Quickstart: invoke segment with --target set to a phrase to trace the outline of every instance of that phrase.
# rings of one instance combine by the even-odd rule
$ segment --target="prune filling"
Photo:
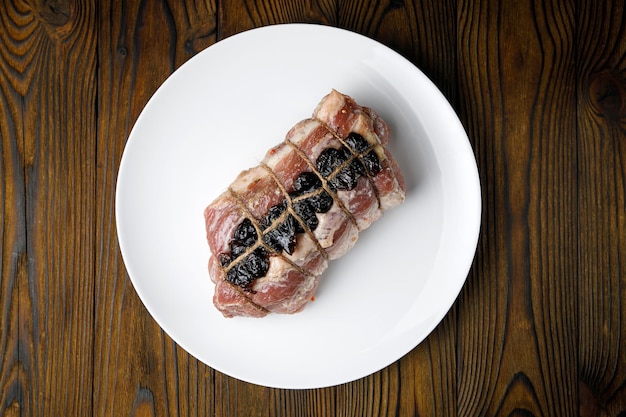
[[[369,149],[370,149],[370,144],[360,135],[355,132],[351,132],[345,140],[349,147],[358,153],[363,153]]]
[[[284,251],[289,254],[292,254],[295,248],[296,242],[296,235],[298,227],[298,221],[290,214],[289,214],[272,229],[266,232],[263,237],[263,240],[266,244],[277,252]]]
[[[267,214],[261,219],[260,224],[261,229],[264,231],[271,227],[274,222],[281,217],[284,212],[286,211],[287,207],[287,201],[283,200],[281,204],[270,207]]]
[[[373,149],[362,157],[363,163],[368,172],[373,176],[379,173],[382,169],[380,161],[375,151]]]
[[[351,164],[345,166],[338,171],[330,180],[329,178],[329,183],[333,186],[338,190],[352,190],[356,187],[359,176],[356,173]]]
[[[309,193],[314,191],[322,187],[322,182],[320,178],[313,172],[303,172],[295,179],[293,186],[294,190],[293,195],[297,196]]]
[[[269,256],[263,247],[258,247],[228,270],[226,279],[234,284],[244,288],[248,288],[252,284],[255,279],[266,275],[269,268]]]
[[[290,213],[286,214],[289,204],[287,199],[269,209],[267,214],[259,221],[259,227],[262,234],[261,240],[269,248],[278,253],[294,254],[297,234],[304,233],[303,223],[310,231],[314,231],[320,223],[316,213],[326,213],[332,208],[334,201],[327,189],[334,193],[338,190],[352,190],[356,187],[358,179],[363,176],[374,176],[383,169],[375,151],[367,141],[359,134],[352,131],[345,140],[345,144],[338,149],[328,148],[322,151],[315,162],[317,170],[326,182],[328,188],[324,189],[323,180],[314,172],[302,172],[296,178],[293,184],[293,192],[289,193],[294,215]],[[262,245],[250,250],[259,240],[258,232],[251,220],[246,217],[236,228],[229,243],[230,254],[222,253],[217,257],[222,268],[228,268],[226,280],[250,292],[251,286],[255,279],[265,276],[269,269],[270,254]]]
[[[335,170],[345,162],[350,156],[350,151],[342,146],[340,149],[328,148],[322,151],[318,157],[316,161],[316,166],[321,175],[326,178],[330,178]]]
[[[305,223],[309,230],[314,231],[317,227],[319,222],[316,213],[315,208],[311,205],[309,201],[305,199],[294,203],[293,206],[295,214]],[[304,229],[300,229],[302,230],[300,233],[304,232]]]
[[[327,191],[324,190],[319,193],[315,195],[309,197],[307,200],[309,204],[315,212],[320,213],[325,213],[329,211],[332,206],[334,202],[333,198],[331,196]]]

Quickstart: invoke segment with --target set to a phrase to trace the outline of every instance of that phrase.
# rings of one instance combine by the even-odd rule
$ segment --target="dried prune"
[[[253,245],[257,240],[258,236],[256,230],[253,225],[250,219],[245,218],[237,227],[234,233],[233,238],[241,242],[245,246],[249,247]]]
[[[229,243],[232,260],[243,254],[247,249],[255,244],[258,238],[257,232],[250,219],[246,218],[237,226],[234,232],[233,237]]]
[[[256,279],[266,275],[269,269],[269,261],[267,252],[260,246],[231,268],[227,273],[227,280],[242,287],[247,287]]]
[[[229,265],[231,261],[231,258],[228,254],[224,253],[220,253],[218,256],[218,260],[220,264],[220,266],[225,267]]]
[[[358,153],[362,153],[366,151],[370,148],[370,144],[359,134],[355,132],[351,132],[344,141],[348,144],[350,148],[354,150]]]
[[[278,252],[284,251],[289,254],[292,254],[295,248],[296,238],[296,230],[298,223],[292,215],[288,215],[286,218],[272,229],[265,233],[262,240],[270,247]]]
[[[357,176],[365,176],[367,173],[366,169],[362,163],[358,158],[356,158],[352,160],[351,165],[352,170],[354,171]]]
[[[349,156],[349,152],[348,150],[347,155],[344,149],[327,148],[321,152],[316,161],[317,168],[321,175],[327,178],[335,171],[335,169],[345,162]]]
[[[375,151],[372,150],[362,157],[363,163],[368,171],[372,176],[378,174],[382,169],[380,161]]]
[[[329,211],[332,206],[334,202],[333,198],[325,191],[323,191],[318,194],[312,196],[307,199],[311,207],[318,213],[325,213]]]
[[[244,288],[249,286],[255,279],[242,264],[243,263],[238,263],[231,268],[227,273],[226,280],[234,284]]]
[[[251,275],[256,278],[263,276],[268,272],[269,266],[268,254],[266,252],[262,247],[259,247],[242,260],[242,263]]]
[[[260,223],[261,228],[264,230],[268,228],[272,225],[274,221],[280,217],[287,208],[287,203],[284,199],[281,204],[270,207],[267,214],[263,218]]]
[[[248,248],[248,246],[244,245],[241,241],[234,239],[232,239],[229,244],[231,253],[232,260],[238,258],[241,254],[245,253]]]
[[[319,221],[316,215],[315,210],[307,199],[294,203],[294,211],[298,216],[307,226],[312,232],[318,227]]]
[[[318,176],[313,172],[302,172],[295,180],[293,185],[294,193],[296,196],[305,194],[314,191],[322,186],[322,182]]]
[[[333,185],[339,190],[351,190],[355,188],[357,184],[358,176],[354,171],[350,165],[343,168],[333,177],[328,180]]]

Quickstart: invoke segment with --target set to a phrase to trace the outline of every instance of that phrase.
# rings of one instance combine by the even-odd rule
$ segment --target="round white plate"
[[[422,341],[445,316],[465,281],[476,249],[480,220],[480,184],[473,153],[461,123],[439,90],[412,64],[392,50],[371,39],[341,29],[315,25],[297,24],[265,27],[244,32],[221,41],[195,56],[171,75],[149,101],[132,130],[121,161],[117,185],[116,210],[119,244],[130,278],[144,305],[163,329],[185,350],[216,370],[248,382],[279,388],[316,388],[348,382],[370,374],[398,360]],[[392,127],[391,150],[405,173],[408,191],[405,204],[390,211],[361,235],[353,251],[332,263],[320,282],[315,299],[303,312],[293,315],[271,315],[261,319],[240,318],[226,319],[212,306],[213,286],[206,271],[209,251],[205,238],[203,210],[244,169],[257,165],[268,149],[278,143],[295,123],[310,116],[316,104],[333,88],[352,96],[358,103],[374,108]]]

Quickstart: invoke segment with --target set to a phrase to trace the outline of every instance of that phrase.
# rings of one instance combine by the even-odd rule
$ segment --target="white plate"
[[[244,32],[214,44],[184,64],[159,88],[140,115],[127,142],[119,170],[116,199],[116,216],[121,252],[134,287],[153,318],[184,349],[214,369],[244,381],[279,388],[311,388],[335,385],[364,377],[396,361],[422,341],[442,319],[455,300],[468,274],[477,244],[480,219],[480,189],[476,163],[464,129],[443,95],[416,67],[392,50],[366,37],[331,27],[296,24],[271,26]],[[322,278],[314,301],[301,313],[293,315],[271,315],[262,319],[239,318],[225,319],[212,305],[213,286],[207,274],[208,246],[205,240],[203,209],[231,183],[239,171],[257,165],[269,148],[280,142],[297,121],[309,117],[318,101],[333,88],[352,96],[360,103],[374,108],[393,128],[391,150],[406,175],[408,194],[405,204],[392,210],[361,235],[355,249],[332,264]]]

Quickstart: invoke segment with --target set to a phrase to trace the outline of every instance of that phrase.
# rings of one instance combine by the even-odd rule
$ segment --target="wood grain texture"
[[[98,104],[100,115],[98,128],[97,179],[98,194],[96,236],[97,240],[94,363],[94,415],[164,416],[209,415],[213,409],[213,371],[184,352],[164,333],[146,311],[129,281],[119,252],[114,215],[115,184],[120,159],[129,133],[142,108],[163,81],[180,65],[200,50],[214,42],[216,37],[216,11],[214,3],[205,1],[139,1],[101,1],[99,13],[101,22],[98,52],[100,66],[99,83],[101,91]]]
[[[460,3],[459,22],[460,89],[464,94],[460,110],[475,147],[484,191],[481,239],[474,268],[459,304],[459,415],[575,415],[578,410],[576,357],[578,337],[576,330],[576,264],[577,246],[575,78],[575,5],[572,1],[525,2],[469,1]]]
[[[312,390],[281,390],[273,389],[269,391],[269,417],[290,416],[303,416],[307,415],[323,417],[333,417],[337,415],[336,410],[336,387],[325,388]]]
[[[28,2],[4,2],[0,15],[3,28],[0,32],[0,112],[2,119],[2,232],[2,302],[2,358],[0,415],[65,415],[91,411],[93,307],[93,249],[94,181],[96,73],[96,12],[88,5],[60,2],[53,7],[38,1]]]
[[[0,266],[0,312],[2,316],[0,322],[0,347],[2,362],[0,369],[0,415],[19,416],[22,409],[26,407],[25,398],[29,390],[29,382],[20,358],[23,354],[25,342],[20,339],[19,327],[21,314],[19,301],[20,295],[19,288],[21,283],[28,282],[28,256],[26,250],[26,185],[24,175],[24,145],[25,141],[22,121],[24,117],[21,105],[24,88],[19,81],[24,65],[18,67],[17,62],[23,60],[32,62],[33,57],[24,57],[26,51],[15,51],[13,45],[17,42],[15,34],[23,32],[30,22],[14,22],[12,19],[11,31],[2,30],[2,47],[0,57],[0,116],[3,121],[0,125],[0,192],[2,199],[0,218],[0,243],[2,256]],[[8,8],[4,11],[5,19],[16,14],[12,9]]]
[[[578,171],[580,219],[580,257],[578,267],[580,278],[578,295],[579,309],[579,361],[582,391],[587,393],[586,415],[616,416],[626,414],[626,341],[623,336],[626,330],[626,73],[626,12],[623,2],[611,3],[581,1],[578,21],[579,57],[578,67],[579,77],[577,86],[578,100],[579,167]]]
[[[562,0],[501,1],[493,0],[141,0],[85,2],[65,0],[6,0],[0,4],[0,412],[0,416],[342,416],[626,416],[626,11],[623,1]],[[339,386],[312,390],[285,390],[262,387],[233,379],[197,361],[170,339],[149,315],[129,281],[117,244],[114,210],[117,170],[129,132],[148,99],[171,73],[198,52],[217,41],[252,27],[291,22],[319,23],[354,30],[389,46],[417,65],[439,87],[458,112],[475,151],[482,187],[483,216],[478,251],[467,282],[452,310],[427,339],[400,360],[365,378]]]
[[[398,365],[392,365],[384,369],[371,375],[356,381],[339,386],[337,390],[336,407],[337,407],[335,415],[343,417],[367,417],[396,415],[399,405],[399,387],[400,383],[398,369]]]
[[[273,0],[269,1],[261,0],[236,0],[232,1],[224,0],[219,2],[219,35],[221,39],[252,28],[274,24],[291,23],[307,23],[335,25],[337,5],[335,0]]]

